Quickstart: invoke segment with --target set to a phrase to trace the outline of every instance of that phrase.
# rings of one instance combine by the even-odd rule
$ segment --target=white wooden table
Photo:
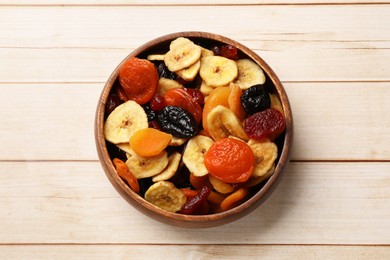
[[[0,0],[0,7],[0,226],[0,259],[211,259],[390,259],[390,1],[349,0],[345,1],[329,0],[304,1],[300,0],[194,0],[190,1],[104,0]],[[295,135],[290,164],[280,185],[265,204],[243,219],[221,227],[197,230],[172,227],[147,218],[125,202],[110,184],[99,163],[95,147],[93,126],[96,104],[105,81],[118,63],[136,47],[156,37],[173,32],[194,30],[213,32],[232,38],[255,50],[278,74],[290,98],[295,122]]]

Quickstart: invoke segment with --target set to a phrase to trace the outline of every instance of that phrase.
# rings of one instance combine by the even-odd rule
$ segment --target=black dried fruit
[[[119,97],[117,93],[114,92],[110,94],[107,100],[106,107],[106,116],[107,116],[118,106],[124,102],[119,98]]]
[[[263,85],[254,85],[249,88],[243,92],[243,94],[241,97],[241,102],[246,113],[250,115],[253,115],[254,113],[262,111],[270,107],[271,102],[270,99],[269,93],[268,93]]]
[[[182,108],[175,106],[166,106],[165,108],[158,112],[157,116],[157,120],[162,130],[173,135],[173,136],[181,138],[188,138],[192,137],[196,135],[198,131],[198,127],[196,122],[193,116]]]
[[[150,108],[150,104],[148,103],[144,105],[142,105],[142,106],[144,110],[147,115],[148,122],[150,122],[156,120],[156,112]]]
[[[177,77],[175,73],[170,71],[169,70],[165,64],[164,62],[160,62],[157,66],[157,68],[158,74],[160,78],[166,78],[174,80],[176,80]]]

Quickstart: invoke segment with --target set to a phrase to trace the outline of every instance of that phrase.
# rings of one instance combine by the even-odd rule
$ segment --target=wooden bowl
[[[177,226],[189,228],[197,228],[212,227],[229,223],[242,217],[254,210],[262,203],[266,200],[271,193],[276,187],[282,176],[282,171],[288,160],[292,143],[293,131],[293,122],[291,109],[287,95],[280,81],[272,69],[268,66],[266,62],[250,49],[231,39],[215,34],[203,32],[178,32],[157,38],[143,45],[135,50],[130,54],[118,65],[109,78],[105,85],[98,102],[95,121],[95,138],[98,155],[102,166],[108,178],[114,187],[123,197],[127,201],[138,210],[148,216],[158,221]],[[106,141],[104,137],[103,128],[105,117],[105,107],[109,94],[118,78],[119,71],[125,60],[135,56],[144,58],[149,54],[168,50],[170,42],[179,37],[186,37],[203,46],[211,46],[216,43],[230,44],[237,47],[241,54],[246,56],[256,62],[263,70],[266,75],[266,84],[270,84],[273,91],[278,97],[282,104],[286,122],[286,127],[285,131],[277,141],[279,155],[276,162],[275,172],[252,196],[243,203],[233,209],[220,213],[205,215],[186,215],[168,212],[153,205],[131,190],[122,180],[117,174],[111,160],[107,147]]]

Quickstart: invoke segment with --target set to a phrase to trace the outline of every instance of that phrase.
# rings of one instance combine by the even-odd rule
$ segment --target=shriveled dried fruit
[[[159,111],[157,118],[158,122],[160,126],[164,131],[173,135],[180,138],[187,138],[195,136],[198,131],[198,127],[196,122],[192,115],[183,109],[179,107],[175,106],[166,106],[163,110]]]
[[[130,139],[130,146],[138,155],[146,157],[153,156],[160,154],[169,144],[172,138],[172,135],[166,133],[153,128],[146,128],[138,131],[134,133]]]
[[[241,102],[244,109],[247,114],[251,115],[257,112],[259,112],[269,108],[271,103],[269,94],[268,93],[263,85],[255,85],[251,87],[244,91],[241,97]]]
[[[227,183],[238,183],[245,182],[250,177],[254,167],[255,160],[254,155],[250,147],[245,143],[239,140],[231,138],[223,138],[213,143],[205,155],[204,162],[206,167],[211,175]]]
[[[129,185],[132,190],[137,193],[141,192],[140,191],[140,187],[138,183],[138,181],[134,174],[131,173],[126,163],[121,160],[117,158],[113,158],[113,163],[119,176],[125,180]]]
[[[207,186],[203,186],[201,190],[193,197],[187,200],[187,201],[184,205],[180,211],[180,213],[185,214],[193,214],[207,199],[211,191],[211,189]]]
[[[153,63],[145,59],[141,59],[134,57],[127,60],[122,66],[119,73],[119,77],[120,83],[128,99],[135,101],[139,104],[145,104],[152,98],[156,91],[158,84],[158,80],[159,78],[158,73]]]
[[[267,138],[273,140],[283,132],[285,128],[285,122],[284,117],[278,110],[274,109],[267,109],[256,113],[248,118],[244,120],[244,128],[249,137],[257,140],[261,140]]]
[[[221,205],[221,209],[224,211],[228,210],[236,206],[248,195],[248,189],[246,188],[241,188],[236,191],[228,196],[222,201]]]

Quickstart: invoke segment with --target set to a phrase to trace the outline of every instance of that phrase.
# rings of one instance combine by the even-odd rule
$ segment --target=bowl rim
[[[293,139],[293,118],[290,103],[286,92],[281,82],[278,77],[268,64],[257,54],[252,50],[238,42],[227,37],[213,33],[197,31],[184,31],[167,34],[156,38],[149,41],[137,48],[125,57],[116,67],[106,82],[102,91],[96,108],[94,128],[95,132],[95,142],[100,162],[104,170],[106,175],[114,187],[121,195],[124,199],[141,212],[158,221],[184,227],[212,227],[231,222],[251,212],[266,200],[275,189],[280,180],[283,175],[283,170],[288,162]],[[225,44],[230,44],[235,46],[251,59],[257,63],[272,82],[280,99],[285,116],[286,124],[284,141],[274,173],[256,193],[240,205],[224,212],[206,215],[187,215],[168,212],[150,203],[129,188],[127,184],[117,175],[109,156],[103,131],[105,107],[106,102],[116,80],[119,74],[119,70],[124,62],[132,57],[138,56],[152,47],[158,45],[174,40],[179,37],[198,38],[206,40],[221,42]]]

